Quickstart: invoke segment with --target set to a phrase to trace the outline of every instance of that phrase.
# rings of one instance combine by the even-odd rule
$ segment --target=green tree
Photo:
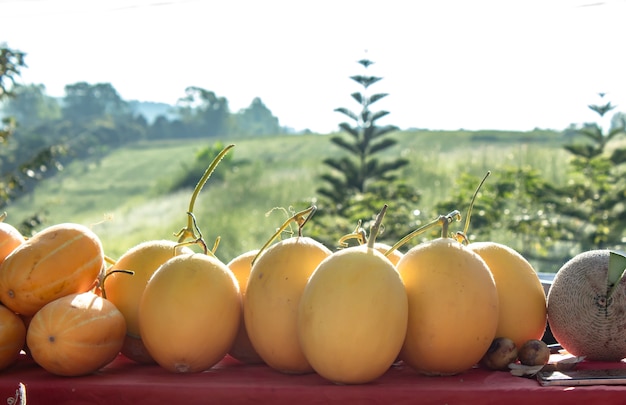
[[[16,83],[16,78],[20,76],[22,68],[26,67],[25,60],[25,53],[9,48],[4,44],[0,44],[0,101],[3,101],[7,98],[14,96],[14,87]]]
[[[31,127],[39,125],[47,121],[51,121],[61,118],[61,108],[59,102],[46,94],[44,84],[35,85],[31,84],[29,85],[16,85],[14,89],[14,97],[7,100],[3,109],[4,113],[15,118],[19,122],[22,127],[27,126]]]
[[[555,211],[559,213],[559,223],[562,230],[563,238],[577,246],[578,250],[588,250],[594,248],[607,248],[623,245],[626,238],[626,164],[626,147],[620,145],[617,138],[625,134],[624,120],[613,120],[614,125],[605,130],[597,123],[583,126],[577,133],[578,137],[564,147],[572,155],[570,180],[567,184],[551,186],[542,197],[542,201],[554,207]],[[589,105],[590,109],[597,113],[601,119],[616,107],[609,102],[602,104]]]
[[[230,128],[230,113],[227,99],[223,97],[219,97],[213,92],[197,87],[189,87],[185,90],[186,96],[178,100],[177,111],[186,127],[186,134],[180,134],[177,136],[210,137],[224,135],[228,135]]]
[[[623,120],[613,119],[613,125],[606,131],[597,123],[586,123],[579,128],[569,127],[564,132],[564,138],[569,141],[563,147],[572,155],[567,181],[560,184],[555,184],[542,178],[540,168],[520,167],[493,168],[493,174],[482,187],[474,206],[469,237],[488,241],[496,233],[506,232],[517,236],[517,245],[512,247],[538,264],[547,263],[553,268],[581,251],[604,248],[623,248],[626,234],[626,148],[622,146],[617,138],[624,134]],[[441,212],[467,206],[475,189],[480,181],[479,177],[463,174],[459,179],[452,197],[438,204],[437,209]],[[615,107],[609,103],[588,106],[602,118]]]
[[[0,208],[6,207],[13,198],[23,190],[29,179],[37,179],[45,172],[54,167],[56,162],[55,156],[59,150],[54,147],[37,144],[27,148],[22,148],[13,138],[16,129],[15,118],[6,116],[3,120],[3,125],[0,129],[0,143],[3,147],[0,151]],[[3,103],[17,96],[16,78],[21,75],[21,69],[26,67],[24,52],[11,49],[3,45],[0,49],[0,102]]]
[[[14,89],[16,82],[16,78],[20,76],[22,68],[26,67],[25,60],[25,53],[20,51],[8,48],[5,44],[0,44],[0,105],[4,104],[10,98],[14,97]],[[14,119],[7,117],[3,117],[0,127],[0,142],[6,142],[12,131],[15,125]]]
[[[63,116],[64,118],[77,123],[92,121],[99,118],[107,117],[126,116],[131,112],[127,102],[123,100],[113,86],[109,83],[90,84],[85,82],[79,82],[77,83],[65,86],[65,95],[63,99]]]
[[[239,135],[269,135],[282,133],[278,120],[267,107],[260,98],[255,97],[249,107],[241,110],[234,115],[235,127]]]
[[[361,107],[360,111],[355,112],[346,108],[338,108],[334,111],[340,112],[351,119],[353,123],[342,122],[339,126],[348,137],[337,135],[330,138],[331,142],[349,154],[337,158],[329,157],[322,162],[333,171],[323,174],[322,179],[328,186],[320,188],[318,192],[332,201],[337,205],[341,205],[350,194],[367,192],[368,183],[379,180],[390,182],[396,179],[397,170],[408,164],[408,160],[399,158],[381,162],[377,155],[396,144],[397,140],[386,136],[398,129],[393,125],[379,126],[376,122],[390,113],[386,111],[380,111],[374,112],[370,110],[372,104],[387,96],[387,93],[367,94],[369,86],[379,81],[381,77],[362,75],[357,75],[350,78],[363,86],[363,91],[352,93],[352,98],[358,102]],[[357,62],[367,69],[373,62],[365,59]]]
[[[362,221],[365,229],[369,229],[369,225],[384,203],[390,205],[386,217],[384,232],[378,239],[382,241],[386,238],[394,241],[409,232],[414,221],[413,211],[419,199],[419,194],[413,187],[398,179],[399,169],[409,164],[408,160],[396,157],[383,160],[378,157],[398,142],[389,136],[398,129],[392,125],[378,125],[378,120],[388,115],[387,111],[372,111],[371,106],[388,95],[384,93],[369,94],[369,87],[383,78],[367,75],[357,75],[349,77],[363,87],[363,91],[350,94],[359,105],[359,111],[353,111],[347,108],[339,108],[335,110],[352,120],[352,123],[342,122],[339,126],[343,133],[330,138],[331,142],[347,154],[337,157],[327,157],[322,163],[332,170],[321,175],[321,180],[326,184],[317,190],[320,196],[318,203],[320,209],[315,222],[319,223],[321,228],[315,236],[328,245],[335,245],[340,236],[353,230],[358,221]],[[366,69],[374,62],[364,59],[357,62]]]

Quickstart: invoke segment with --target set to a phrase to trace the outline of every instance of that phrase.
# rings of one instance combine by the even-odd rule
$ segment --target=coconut
[[[609,261],[612,253],[608,250],[591,250],[577,255],[562,266],[557,273],[547,296],[547,305],[548,321],[553,335],[563,348],[574,356],[585,356],[587,360],[610,361],[618,361],[626,357],[626,281],[622,278],[617,279],[614,286],[609,279]]]

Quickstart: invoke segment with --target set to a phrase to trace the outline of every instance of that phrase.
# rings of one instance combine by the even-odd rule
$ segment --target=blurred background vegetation
[[[373,90],[382,78],[366,74],[371,61],[360,60],[352,77],[363,89],[345,97],[354,107],[339,107],[336,111],[349,121],[339,123],[337,134],[323,135],[279,127],[278,120],[258,97],[245,110],[230,112],[227,99],[203,88],[189,87],[175,106],[126,102],[109,83],[92,84],[81,82],[67,85],[62,100],[47,96],[43,85],[16,85],[15,79],[26,65],[23,52],[0,46],[0,140],[0,208],[9,214],[7,220],[27,235],[58,222],[76,222],[90,225],[101,237],[108,255],[114,258],[143,240],[169,238],[186,223],[186,211],[193,187],[213,158],[227,143],[237,145],[218,166],[196,203],[196,217],[209,246],[219,236],[218,256],[225,262],[248,250],[259,248],[291,213],[314,204],[319,208],[304,231],[335,250],[339,237],[353,231],[359,220],[366,227],[385,202],[389,206],[383,232],[377,240],[391,244],[424,224],[457,208],[464,216],[475,189],[488,171],[492,173],[478,194],[468,234],[469,240],[492,240],[509,245],[527,257],[539,272],[554,272],[575,253],[594,248],[626,249],[626,157],[625,116],[602,95],[588,106],[598,114],[598,121],[557,131],[536,129],[528,132],[488,131],[437,131],[404,129],[377,123],[390,112],[376,110],[374,103],[388,95]],[[436,232],[421,235],[403,249],[437,236]],[[450,231],[463,230],[461,223],[452,226]]]

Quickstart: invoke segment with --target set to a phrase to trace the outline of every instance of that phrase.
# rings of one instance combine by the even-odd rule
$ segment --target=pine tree
[[[317,190],[320,196],[316,203],[320,208],[314,222],[313,236],[331,248],[335,247],[339,238],[352,230],[361,221],[364,229],[369,229],[369,224],[385,203],[390,206],[385,217],[384,233],[377,238],[381,241],[385,239],[395,242],[409,232],[415,224],[414,211],[419,200],[419,192],[412,186],[399,179],[401,168],[409,164],[409,160],[397,157],[383,160],[378,157],[398,142],[390,136],[399,129],[392,125],[378,125],[376,121],[388,115],[388,111],[372,111],[370,106],[388,95],[384,93],[368,94],[369,87],[383,78],[367,75],[356,75],[349,77],[363,87],[362,91],[351,94],[352,98],[359,104],[360,110],[356,112],[346,108],[338,108],[334,110],[351,119],[352,123],[342,122],[339,126],[343,133],[330,138],[331,142],[347,153],[338,157],[327,157],[322,163],[332,170],[320,176],[325,185]],[[374,62],[364,59],[357,62],[366,69]]]
[[[346,108],[340,108],[334,109],[352,120],[352,124],[344,122],[339,125],[348,138],[342,135],[332,136],[329,140],[349,154],[336,158],[328,157],[322,162],[332,169],[332,173],[325,173],[320,177],[327,183],[327,187],[319,188],[318,192],[329,199],[337,206],[342,206],[349,196],[367,191],[372,182],[380,180],[391,182],[396,179],[395,171],[408,164],[408,160],[399,158],[382,162],[376,156],[381,152],[395,145],[398,141],[387,136],[391,133],[397,131],[397,127],[390,125],[378,126],[377,121],[389,114],[388,110],[374,112],[370,110],[371,105],[389,94],[383,93],[367,94],[369,87],[383,78],[361,74],[349,77],[363,87],[363,92],[355,92],[350,96],[359,103],[361,109],[358,113]],[[367,69],[374,62],[364,59],[357,62]]]
[[[625,232],[626,222],[626,147],[621,146],[615,139],[625,134],[624,122],[619,123],[605,131],[598,123],[586,124],[576,132],[578,136],[572,143],[563,146],[572,156],[571,164],[572,170],[570,181],[566,184],[556,186],[549,190],[542,201],[554,207],[554,211],[559,213],[560,219],[559,223],[563,233],[568,239],[578,244],[581,251],[597,248],[607,248],[623,245],[626,238]],[[601,119],[616,107],[608,102],[604,104],[589,105],[590,109],[597,113]],[[601,98],[605,95],[601,93]]]

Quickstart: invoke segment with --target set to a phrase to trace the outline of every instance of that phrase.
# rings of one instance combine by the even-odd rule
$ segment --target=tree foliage
[[[14,118],[20,125],[37,126],[47,122],[60,119],[62,115],[60,103],[57,100],[47,95],[45,86],[41,84],[37,85],[33,84],[27,85],[21,85],[19,84],[14,87],[14,97],[6,101],[3,110],[5,114]]]
[[[237,133],[244,134],[248,136],[254,136],[272,134],[278,134],[282,132],[278,120],[267,107],[260,98],[255,97],[249,107],[241,110],[234,115],[234,131]]]
[[[181,117],[182,122],[187,125],[189,131],[193,137],[211,137],[227,135],[228,132],[230,112],[227,99],[216,95],[215,92],[200,88],[201,87],[190,86],[185,91],[185,96],[178,100],[178,112]]]
[[[605,130],[598,124],[586,125],[578,131],[578,138],[563,147],[572,155],[570,180],[567,184],[550,186],[541,197],[541,201],[551,206],[560,216],[559,224],[563,239],[576,244],[579,250],[588,250],[594,248],[608,248],[623,245],[626,241],[626,148],[615,140],[625,134],[624,121]],[[589,108],[594,111],[602,118],[615,107],[609,102],[604,104],[590,105]]]
[[[364,89],[350,95],[358,104],[360,109],[355,111],[344,107],[335,109],[351,121],[339,123],[341,134],[331,137],[330,142],[346,153],[342,156],[325,158],[322,163],[331,170],[320,176],[324,185],[317,190],[320,196],[319,203],[321,209],[315,221],[322,227],[316,237],[325,243],[334,246],[339,237],[351,230],[359,221],[363,221],[365,229],[384,204],[390,205],[386,223],[401,225],[385,227],[384,235],[388,238],[398,238],[404,235],[410,227],[412,212],[419,198],[419,193],[398,179],[398,170],[408,164],[408,160],[399,157],[382,159],[381,155],[397,144],[397,140],[390,137],[398,128],[392,125],[378,125],[378,120],[388,115],[388,111],[372,111],[371,106],[388,95],[384,93],[369,94],[368,88],[383,78],[369,75],[356,75],[349,77]],[[366,69],[374,62],[364,59],[357,62]]]
[[[494,174],[483,186],[475,203],[471,219],[470,238],[489,239],[496,232],[506,231],[518,236],[518,246],[513,246],[528,258],[555,264],[561,264],[573,255],[590,249],[621,248],[626,244],[626,149],[617,139],[624,134],[624,121],[613,119],[611,128],[604,130],[598,123],[587,123],[579,128],[567,128],[565,137],[571,140],[562,147],[571,155],[567,181],[557,185],[543,178],[539,168],[521,167],[505,167],[494,169]],[[437,206],[442,211],[469,204],[473,191],[481,180],[474,176],[462,175],[458,182],[455,195]],[[615,107],[609,103],[588,106],[602,118]]]
[[[63,100],[63,117],[68,120],[79,123],[87,122],[109,116],[120,116],[130,113],[129,107],[127,102],[123,100],[113,86],[109,83],[103,83],[91,84],[84,82],[79,82],[65,86],[65,96]]]

